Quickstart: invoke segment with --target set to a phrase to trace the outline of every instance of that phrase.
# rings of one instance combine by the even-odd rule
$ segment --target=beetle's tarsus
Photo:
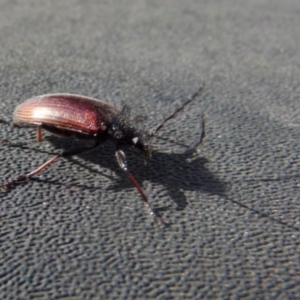
[[[9,181],[5,184],[1,186],[1,190],[5,192],[7,191],[15,185],[20,184],[18,183],[22,183],[28,180],[29,179],[27,175],[21,175],[16,178]]]
[[[155,223],[158,227],[164,227],[166,225],[164,221],[161,217],[156,216],[153,218]]]
[[[149,203],[148,202],[144,202],[145,205],[151,218],[155,224],[159,227],[161,227],[165,225],[165,223],[163,219],[157,214],[155,212],[151,207]]]
[[[1,188],[2,191],[5,192],[8,190],[8,186],[6,185],[2,185]]]

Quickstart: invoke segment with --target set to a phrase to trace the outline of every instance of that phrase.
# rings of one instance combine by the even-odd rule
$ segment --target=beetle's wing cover
[[[100,134],[105,131],[110,122],[111,116],[120,113],[118,109],[102,101],[91,98],[78,95],[68,94],[51,94],[34,97],[27,100],[20,104],[15,110],[13,116],[13,120],[14,124],[35,124],[39,125],[44,124],[60,129],[91,135]]]

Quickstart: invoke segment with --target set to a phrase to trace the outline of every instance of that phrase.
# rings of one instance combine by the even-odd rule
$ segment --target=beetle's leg
[[[37,127],[37,131],[36,138],[37,142],[42,142],[43,139],[42,134],[42,127],[40,126]]]
[[[18,142],[13,142],[9,140],[0,140],[0,144],[7,144],[13,146],[22,146],[27,144],[31,144],[33,142],[42,142],[43,138],[42,137],[42,127],[41,125],[37,127],[36,139],[35,140],[31,140]],[[8,124],[8,122],[0,120],[0,124],[1,122],[5,123],[4,122]]]
[[[147,197],[145,193],[137,181],[134,177],[129,171],[125,153],[121,150],[117,150],[115,155],[118,163],[120,167],[125,173],[128,178],[133,185],[138,191],[141,195],[144,203],[150,215],[154,220],[157,225],[160,226],[164,225],[164,221],[154,212],[150,205]]]
[[[11,125],[11,122],[3,119],[0,119],[0,123],[6,124],[7,125]]]
[[[162,121],[155,129],[150,132],[150,136],[154,136],[164,125],[166,122],[174,118],[179,112],[183,110],[185,106],[186,106],[191,102],[198,96],[201,94],[205,86],[205,83],[202,77],[202,83],[200,87],[197,92],[195,92],[192,96],[188,97],[187,101],[180,107],[173,112],[173,113]]]
[[[0,145],[2,144],[6,144],[14,146],[18,146],[22,144],[27,144],[31,141],[21,142],[22,143],[18,142],[20,143],[11,142],[10,140],[2,139],[0,141]],[[12,125],[12,122],[6,121],[8,120],[0,119],[0,123],[2,123],[8,125]]]
[[[90,151],[94,149],[99,146],[100,142],[98,142],[92,146],[89,147],[72,150],[64,151],[60,154],[57,155],[53,157],[45,163],[37,168],[31,172],[24,175],[20,175],[17,177],[9,181],[5,184],[0,187],[4,191],[8,190],[8,189],[17,184],[27,181],[27,180],[43,171],[46,168],[55,162],[61,157],[68,157]]]

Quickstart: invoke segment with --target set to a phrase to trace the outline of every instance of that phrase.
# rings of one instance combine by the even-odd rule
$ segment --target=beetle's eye
[[[140,138],[136,137],[132,139],[133,143],[136,144],[138,144],[136,143],[140,140],[138,139]]]

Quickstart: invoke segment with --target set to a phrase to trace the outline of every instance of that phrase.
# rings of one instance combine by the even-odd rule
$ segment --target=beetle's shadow
[[[176,204],[179,211],[186,207],[188,202],[185,195],[185,191],[194,191],[217,195],[225,196],[226,188],[226,184],[218,179],[205,165],[208,161],[203,157],[192,157],[191,155],[183,154],[153,152],[151,159],[145,160],[143,155],[137,149],[130,147],[124,147],[124,152],[126,153],[129,169],[141,185],[145,181],[164,186],[170,197]],[[116,174],[118,178],[113,180],[110,188],[117,191],[132,187],[125,175],[118,165],[115,156],[115,147],[113,143],[107,142],[91,152],[80,155],[79,156],[86,161],[110,170]],[[73,143],[68,140],[62,139],[52,136],[48,138],[53,145],[59,149],[75,149],[83,145]],[[94,173],[98,171],[71,157],[67,159]],[[102,174],[96,174],[101,181]]]

